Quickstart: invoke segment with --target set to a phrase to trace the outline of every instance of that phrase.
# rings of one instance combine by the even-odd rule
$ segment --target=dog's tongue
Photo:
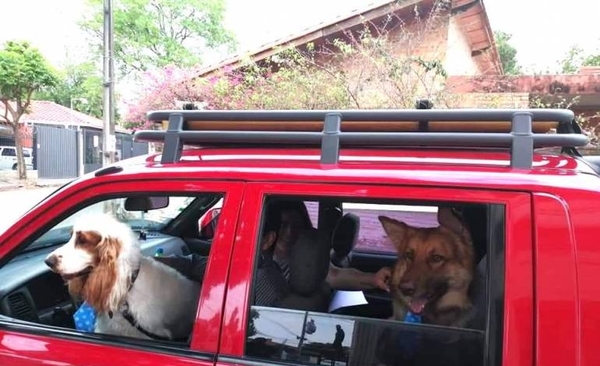
[[[417,299],[412,299],[410,302],[409,307],[411,311],[415,314],[421,314],[423,310],[427,303],[427,299],[419,298]]]

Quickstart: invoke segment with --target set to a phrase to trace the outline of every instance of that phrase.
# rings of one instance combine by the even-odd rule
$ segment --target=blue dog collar
[[[421,315],[415,314],[410,311],[407,311],[406,316],[405,314],[404,322],[411,323],[420,323],[422,322],[422,318]]]

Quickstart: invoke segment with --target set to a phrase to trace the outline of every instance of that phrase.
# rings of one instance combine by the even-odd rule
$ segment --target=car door
[[[240,182],[226,181],[174,180],[157,178],[144,180],[105,180],[89,184],[85,183],[54,194],[26,214],[0,237],[0,277],[4,273],[0,289],[0,327],[0,365],[145,365],[151,364],[186,365],[213,365],[218,345],[226,278],[244,185]],[[187,343],[183,344],[111,336],[85,332],[63,326],[56,326],[54,308],[69,320],[71,305],[66,299],[56,300],[58,290],[52,290],[53,286],[60,286],[60,278],[53,277],[42,264],[45,256],[52,248],[40,248],[21,254],[40,238],[51,238],[64,231],[62,226],[50,235],[50,229],[97,204],[127,197],[139,196],[168,195],[171,203],[180,202],[191,205],[200,202],[199,207],[205,207],[203,200],[207,197],[220,196],[223,200],[220,219],[205,268],[193,331]],[[174,237],[173,246],[164,239],[172,238],[158,230],[154,231],[147,226],[160,218],[149,218],[150,210],[142,221],[148,236],[140,244],[145,254],[182,254],[184,241]],[[180,210],[177,205],[160,212],[156,217],[168,217],[165,222],[180,220]],[[9,298],[13,295],[12,299],[20,296],[22,306],[6,316]],[[23,310],[24,298],[34,302],[29,312]],[[181,198],[192,197],[187,202]],[[45,291],[46,296],[36,295]],[[13,314],[23,314],[17,318]],[[162,223],[157,221],[156,228]]]
[[[217,365],[295,365],[300,364],[389,365],[398,364],[405,356],[410,364],[483,365],[530,365],[532,360],[533,324],[531,197],[526,193],[471,189],[467,190],[414,186],[292,183],[274,184],[249,183],[246,188],[246,197],[240,215],[250,220],[237,231],[223,317],[223,332]],[[310,292],[304,284],[314,281],[314,271],[303,272],[312,279],[296,285],[289,282],[290,290],[299,285],[295,296],[302,301],[283,302],[278,305],[258,306],[254,304],[255,289],[265,288],[254,280],[265,277],[257,276],[258,241],[263,239],[261,228],[265,200],[275,197],[305,201],[333,201],[356,205],[379,205],[375,217],[361,217],[361,228],[372,233],[372,244],[385,246],[386,234],[369,229],[379,227],[378,216],[386,216],[407,222],[417,228],[419,222],[407,220],[396,212],[407,205],[414,207],[440,207],[462,203],[485,208],[487,233],[480,244],[484,246],[487,254],[479,261],[475,275],[482,279],[475,287],[478,294],[470,300],[475,304],[480,323],[463,328],[413,324],[389,320],[394,299],[382,290],[371,290],[364,293],[379,293],[380,302],[368,297],[365,304],[356,291],[350,291],[345,298],[357,302],[359,306],[350,306],[348,312],[339,312],[330,301],[329,310],[311,301],[318,292]],[[384,255],[360,256],[352,262],[362,266],[363,271],[372,273],[399,256],[386,249]],[[313,262],[321,261],[311,253],[295,268],[315,268]],[[415,348],[415,342],[429,342],[434,348]],[[382,304],[387,304],[388,311],[382,311]],[[403,342],[414,346],[400,347]],[[429,362],[419,362],[414,359],[423,359]],[[291,251],[302,256],[302,251]],[[466,202],[457,202],[462,197]]]

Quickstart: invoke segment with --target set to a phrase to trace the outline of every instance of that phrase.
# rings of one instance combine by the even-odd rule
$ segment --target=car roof
[[[319,164],[319,149],[264,149],[248,148],[234,149],[212,148],[185,149],[179,162],[166,164],[160,162],[161,154],[151,154],[124,160],[112,165],[121,167],[122,171],[99,177],[111,180],[147,179],[153,178],[234,180],[244,181],[285,182],[375,184],[416,184],[424,186],[477,187],[524,190],[541,190],[545,187],[555,187],[598,190],[598,176],[584,161],[569,156],[538,153],[534,155],[534,167],[530,170],[516,170],[509,167],[509,153],[500,151],[468,151],[389,149],[350,149],[341,151],[339,163],[333,167]],[[87,175],[89,179],[95,178],[92,173]]]
[[[573,112],[565,109],[407,110],[317,111],[192,111],[171,110],[150,112],[147,119],[163,126],[162,130],[136,131],[133,140],[163,143],[163,153],[118,162],[127,168],[113,177],[132,175],[143,177],[213,178],[272,182],[405,183],[426,185],[471,186],[528,189],[544,186],[576,187],[596,190],[598,174],[580,156],[575,147],[587,145],[588,140],[575,121]],[[557,148],[559,153],[539,150]]]

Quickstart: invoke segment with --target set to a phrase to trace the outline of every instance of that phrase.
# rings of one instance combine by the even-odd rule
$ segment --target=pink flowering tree
[[[172,66],[168,66],[158,70],[146,72],[143,76],[142,88],[138,93],[137,97],[130,101],[126,102],[126,111],[123,117],[123,127],[135,130],[140,129],[146,129],[150,127],[146,117],[147,112],[154,110],[165,109],[177,109],[177,102],[202,102],[202,89],[203,80],[194,80],[195,73],[195,69],[180,68]]]

